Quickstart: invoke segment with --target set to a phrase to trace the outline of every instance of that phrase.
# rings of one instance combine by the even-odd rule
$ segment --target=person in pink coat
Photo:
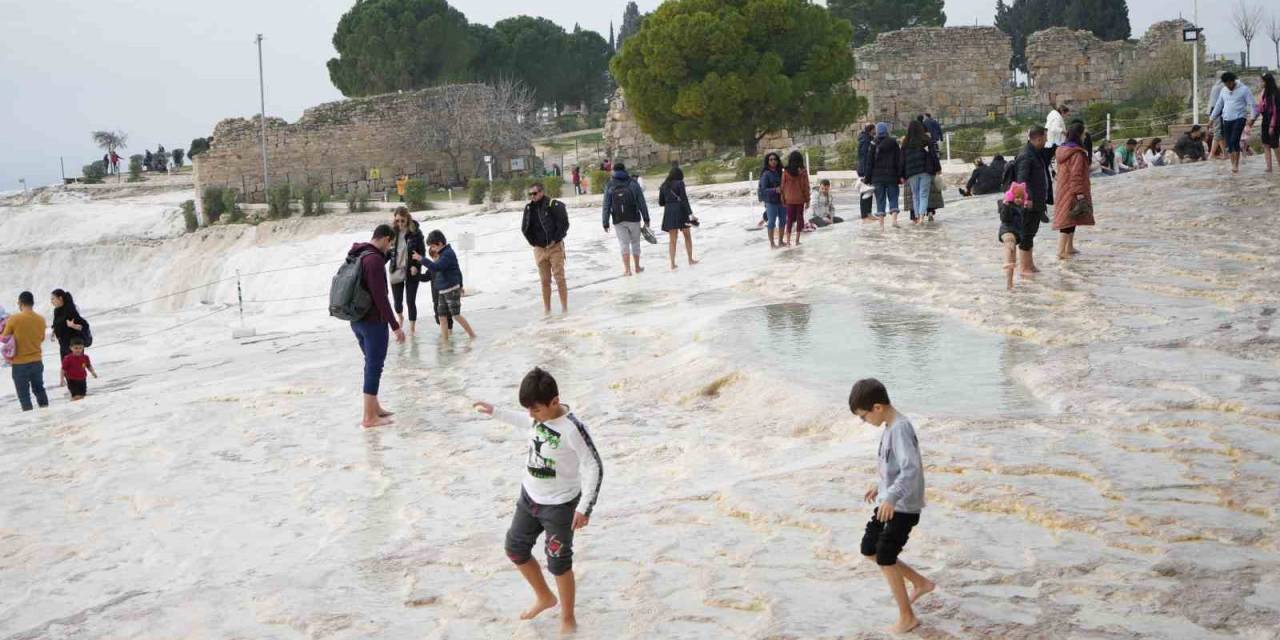
[[[1075,233],[1078,226],[1091,226],[1095,224],[1092,206],[1088,153],[1081,143],[1084,132],[1084,124],[1075,121],[1068,129],[1065,143],[1057,148],[1055,155],[1058,170],[1055,188],[1055,202],[1052,228],[1059,231],[1058,257],[1065,260],[1078,253],[1074,246]]]

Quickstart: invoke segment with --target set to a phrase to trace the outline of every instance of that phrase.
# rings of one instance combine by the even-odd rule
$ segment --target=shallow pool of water
[[[885,383],[895,404],[906,410],[934,415],[1007,415],[1043,411],[1028,389],[1011,376],[1011,369],[1017,362],[1025,362],[1031,347],[978,331],[940,315],[877,301],[855,302],[784,303],[738,309],[724,314],[719,322],[724,331],[717,331],[716,346],[735,361],[746,361],[777,369],[778,374],[846,402],[851,384],[860,377],[876,377]]]

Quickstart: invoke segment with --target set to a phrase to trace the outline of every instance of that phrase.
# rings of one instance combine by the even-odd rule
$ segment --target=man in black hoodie
[[[390,225],[383,224],[376,227],[371,240],[366,243],[354,243],[348,255],[359,256],[362,275],[361,282],[371,297],[373,304],[365,317],[358,321],[352,321],[351,326],[364,357],[363,378],[363,414],[361,427],[370,428],[390,424],[392,413],[383,409],[378,400],[378,391],[389,342],[388,325],[393,332],[398,343],[405,342],[405,336],[393,312],[388,297],[387,273],[385,267],[387,257],[395,238],[395,232]]]
[[[535,262],[539,270],[545,314],[551,314],[551,281],[554,276],[559,295],[562,313],[567,313],[567,288],[564,270],[565,252],[563,241],[570,226],[566,208],[562,202],[546,197],[542,183],[534,183],[528,190],[529,201],[523,211],[522,232],[529,244],[533,247]]]

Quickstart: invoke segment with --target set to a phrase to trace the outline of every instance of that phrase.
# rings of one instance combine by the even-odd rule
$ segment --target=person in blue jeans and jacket
[[[385,263],[395,237],[395,232],[390,225],[382,224],[376,227],[370,242],[353,244],[348,256],[359,256],[362,276],[361,283],[370,295],[373,304],[362,320],[350,322],[352,329],[364,357],[363,378],[363,416],[361,424],[362,428],[371,428],[390,424],[392,414],[381,406],[377,396],[389,342],[389,326],[399,344],[404,342],[405,335],[393,312],[388,296],[388,287]]]
[[[924,220],[928,210],[930,191],[933,179],[933,172],[930,135],[923,123],[919,120],[910,122],[903,143],[903,172],[906,177],[906,184],[912,199],[912,209],[909,214],[913,224],[921,224]]]
[[[782,164],[779,154],[771,152],[766,155],[758,183],[758,200],[765,205],[765,211],[764,218],[767,225],[771,248],[776,248],[780,246],[783,238],[783,231],[786,221],[786,208],[782,201],[781,187],[782,181]],[[775,243],[774,233],[777,229],[777,239]]]
[[[429,255],[425,257],[417,256],[421,261],[427,276],[431,279],[433,290],[439,293],[436,312],[440,318],[439,324],[443,341],[447,342],[451,334],[448,318],[452,317],[466,332],[472,340],[477,336],[461,312],[461,301],[463,290],[463,278],[459,263],[455,253],[440,230],[431,230],[426,239]]]
[[[876,215],[883,230],[886,208],[893,217],[893,226],[898,226],[899,202],[899,189],[905,178],[902,151],[895,137],[889,134],[889,123],[881,122],[876,125],[877,136],[873,147],[869,173],[862,178],[865,183],[873,186],[876,203]]]

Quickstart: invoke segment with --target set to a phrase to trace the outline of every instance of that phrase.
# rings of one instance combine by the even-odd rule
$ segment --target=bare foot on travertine
[[[910,595],[910,602],[913,604],[920,598],[936,589],[936,582],[926,580],[922,583],[918,584],[913,583],[912,585],[913,589]]]
[[[529,620],[534,618],[547,609],[555,607],[559,602],[554,596],[550,596],[546,599],[540,599],[536,601],[534,605],[520,614],[520,619],[525,620]]]
[[[576,634],[578,627],[576,620],[576,618],[567,618],[562,620],[560,632],[562,636]]]
[[[371,421],[362,421],[361,426],[366,429],[384,426],[392,424],[394,422],[389,418],[381,417]]]
[[[394,415],[394,413],[383,409],[378,411],[378,416],[381,417],[386,418]]]
[[[918,618],[913,617],[906,620],[901,620],[896,624],[886,628],[889,633],[900,634],[909,633],[920,625]]]

